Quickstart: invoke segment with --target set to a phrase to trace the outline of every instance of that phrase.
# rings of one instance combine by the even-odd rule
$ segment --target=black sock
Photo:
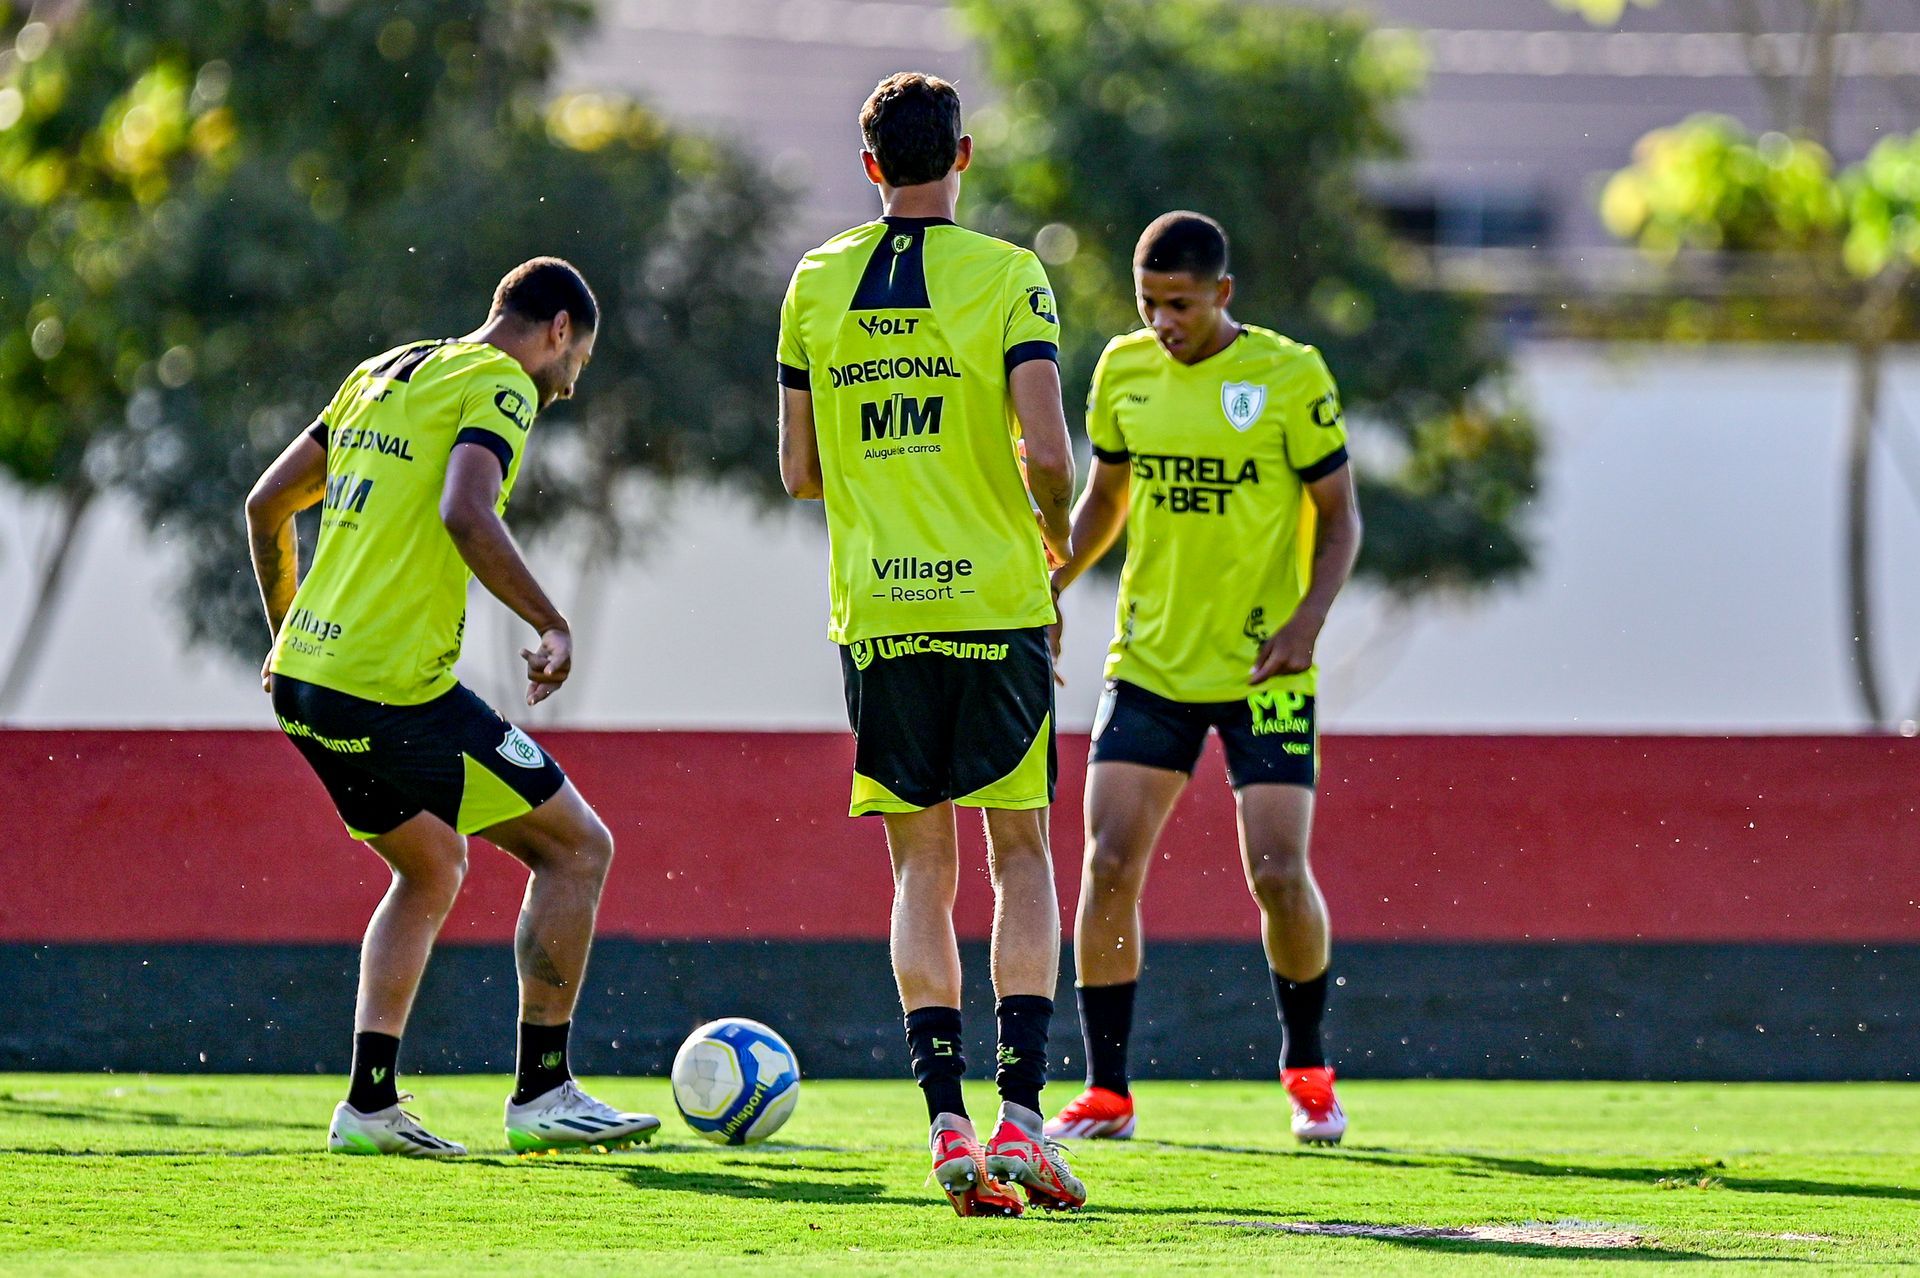
[[[376,1032],[355,1032],[348,1104],[364,1115],[388,1108],[398,1103],[396,1072],[400,1041],[398,1037]]]
[[[1303,982],[1292,982],[1276,973],[1270,973],[1282,1027],[1282,1069],[1296,1069],[1324,1066],[1326,1062],[1321,1037],[1321,1024],[1327,1000],[1327,973]]]
[[[1003,1101],[1038,1112],[1040,1092],[1045,1083],[1047,1060],[1046,1053],[1053,1001],[1042,996],[1010,995],[999,1000],[996,1007],[998,1042],[996,1082]]]
[[[549,1026],[521,1022],[519,1028],[516,1086],[512,1102],[522,1104],[560,1086],[572,1077],[567,1055],[571,1021]]]
[[[905,1023],[914,1076],[923,1091],[931,1122],[944,1112],[966,1117],[961,1085],[965,1064],[962,1046],[962,1021],[959,1009],[944,1007],[923,1007],[907,1013]]]
[[[1132,1024],[1137,981],[1122,984],[1078,987],[1077,996],[1087,1063],[1087,1086],[1107,1089],[1123,1096],[1130,1095],[1127,1071],[1127,1054]]]

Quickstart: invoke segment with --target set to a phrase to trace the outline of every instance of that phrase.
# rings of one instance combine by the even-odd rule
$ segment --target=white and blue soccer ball
[[[796,1056],[782,1037],[765,1024],[745,1018],[722,1018],[695,1029],[677,1052],[670,1075],[677,1107],[690,1128],[713,1142],[737,1145],[763,1141],[779,1129],[791,1115],[799,1098],[800,1072]]]

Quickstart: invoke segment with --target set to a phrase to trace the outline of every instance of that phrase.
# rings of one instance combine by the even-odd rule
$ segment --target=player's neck
[[[1224,350],[1236,340],[1242,330],[1242,326],[1223,310],[1220,315],[1220,320],[1212,337],[1193,357],[1185,362],[1192,365],[1203,362]]]
[[[919,219],[936,218],[954,221],[958,194],[952,183],[943,181],[882,190],[882,211],[884,217]]]
[[[506,316],[502,315],[491,318],[485,325],[459,339],[463,342],[492,345],[509,355],[531,372],[530,362],[534,352],[522,327]]]

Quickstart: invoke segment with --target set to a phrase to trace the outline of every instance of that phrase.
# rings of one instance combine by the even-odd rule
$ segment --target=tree
[[[1698,116],[1640,139],[1631,165],[1614,176],[1603,191],[1601,214],[1609,229],[1670,265],[1685,256],[1710,258],[1720,279],[1714,302],[1720,316],[1745,317],[1735,328],[1771,332],[1753,320],[1778,311],[1793,337],[1847,342],[1855,362],[1844,483],[1846,600],[1849,658],[1861,711],[1875,727],[1890,723],[1890,696],[1878,664],[1871,580],[1871,500],[1885,344],[1920,315],[1910,286],[1919,255],[1915,215],[1920,206],[1920,153],[1913,138],[1884,138],[1862,162],[1836,175],[1831,157],[1833,109],[1844,36],[1854,31],[1863,16],[1857,0],[1725,0],[1725,11],[1741,34],[1750,69],[1761,90],[1771,130],[1757,139],[1727,117]],[[1579,11],[1598,26],[1621,18],[1625,0],[1553,0],[1558,7]],[[1691,297],[1674,315],[1693,328],[1702,303]],[[1743,256],[1764,263],[1758,271],[1741,271]],[[1653,8],[1660,0],[1631,0],[1637,7]]]
[[[1238,313],[1320,347],[1339,382],[1367,458],[1359,473],[1369,532],[1359,570],[1402,596],[1442,587],[1483,587],[1521,573],[1530,561],[1517,518],[1536,483],[1538,438],[1505,391],[1503,356],[1472,300],[1424,286],[1360,189],[1361,166],[1400,154],[1391,111],[1419,82],[1418,55],[1373,33],[1359,20],[1314,10],[1210,0],[962,0],[1003,100],[971,119],[982,150],[966,189],[976,222],[1034,247],[1047,263],[1071,324],[1062,356],[1071,391],[1084,391],[1097,351],[1109,336],[1138,326],[1127,269],[1134,239],[1151,218],[1172,208],[1196,208],[1220,218],[1233,238]]]
[[[21,483],[68,493],[76,523],[102,485],[131,494],[154,530],[187,553],[179,601],[189,636],[256,657],[263,641],[237,510],[257,470],[325,403],[352,363],[406,338],[456,334],[475,326],[495,279],[515,262],[544,251],[569,256],[597,287],[606,317],[582,400],[549,413],[515,507],[520,526],[579,525],[589,567],[616,553],[643,522],[626,488],[633,476],[717,478],[771,491],[759,441],[764,353],[771,345],[780,284],[765,267],[767,234],[783,202],[775,185],[739,152],[668,127],[657,115],[616,94],[549,95],[555,40],[584,26],[591,9],[575,0],[412,0],[372,7],[327,0],[269,5],[171,1],[137,6],[79,6],[57,24],[29,23],[14,38],[21,55],[0,85],[0,222],[23,249],[0,267],[0,464]],[[35,610],[43,620],[58,590],[45,590]]]
[[[1909,286],[1920,261],[1920,134],[1884,139],[1860,162],[1838,173],[1823,146],[1774,131],[1756,139],[1734,120],[1718,116],[1701,116],[1649,134],[1636,145],[1634,163],[1613,176],[1603,191],[1601,210],[1609,229],[1668,262],[1685,252],[1762,253],[1803,277],[1804,286],[1842,305],[1855,365],[1848,433],[1846,560],[1851,663],[1862,710],[1875,726],[1888,721],[1889,697],[1876,657],[1870,569],[1870,492],[1885,346],[1910,310]]]

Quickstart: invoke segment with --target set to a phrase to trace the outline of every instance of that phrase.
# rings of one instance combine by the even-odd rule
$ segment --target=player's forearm
[[[1320,524],[1312,565],[1312,578],[1307,592],[1296,610],[1296,615],[1305,614],[1324,622],[1336,598],[1349,579],[1357,559],[1362,539],[1362,524],[1357,510],[1350,507],[1337,517]]]
[[[1070,454],[1059,462],[1037,463],[1030,459],[1028,465],[1028,483],[1043,524],[1051,538],[1060,545],[1067,545],[1072,535],[1073,523],[1071,511],[1073,480],[1073,463]]]
[[[250,555],[271,636],[276,639],[297,590],[297,554],[294,524],[291,516],[283,517],[275,525],[259,521],[253,511],[248,512]]]
[[[1099,561],[1117,540],[1125,524],[1127,505],[1102,485],[1090,483],[1073,510],[1071,527],[1074,552],[1069,561],[1053,573],[1053,584],[1056,595],[1063,591],[1075,580]]]
[[[448,514],[443,520],[458,552],[484,588],[537,632],[569,629],[565,616],[553,605],[530,570],[506,526],[497,513],[489,510],[482,512]]]

